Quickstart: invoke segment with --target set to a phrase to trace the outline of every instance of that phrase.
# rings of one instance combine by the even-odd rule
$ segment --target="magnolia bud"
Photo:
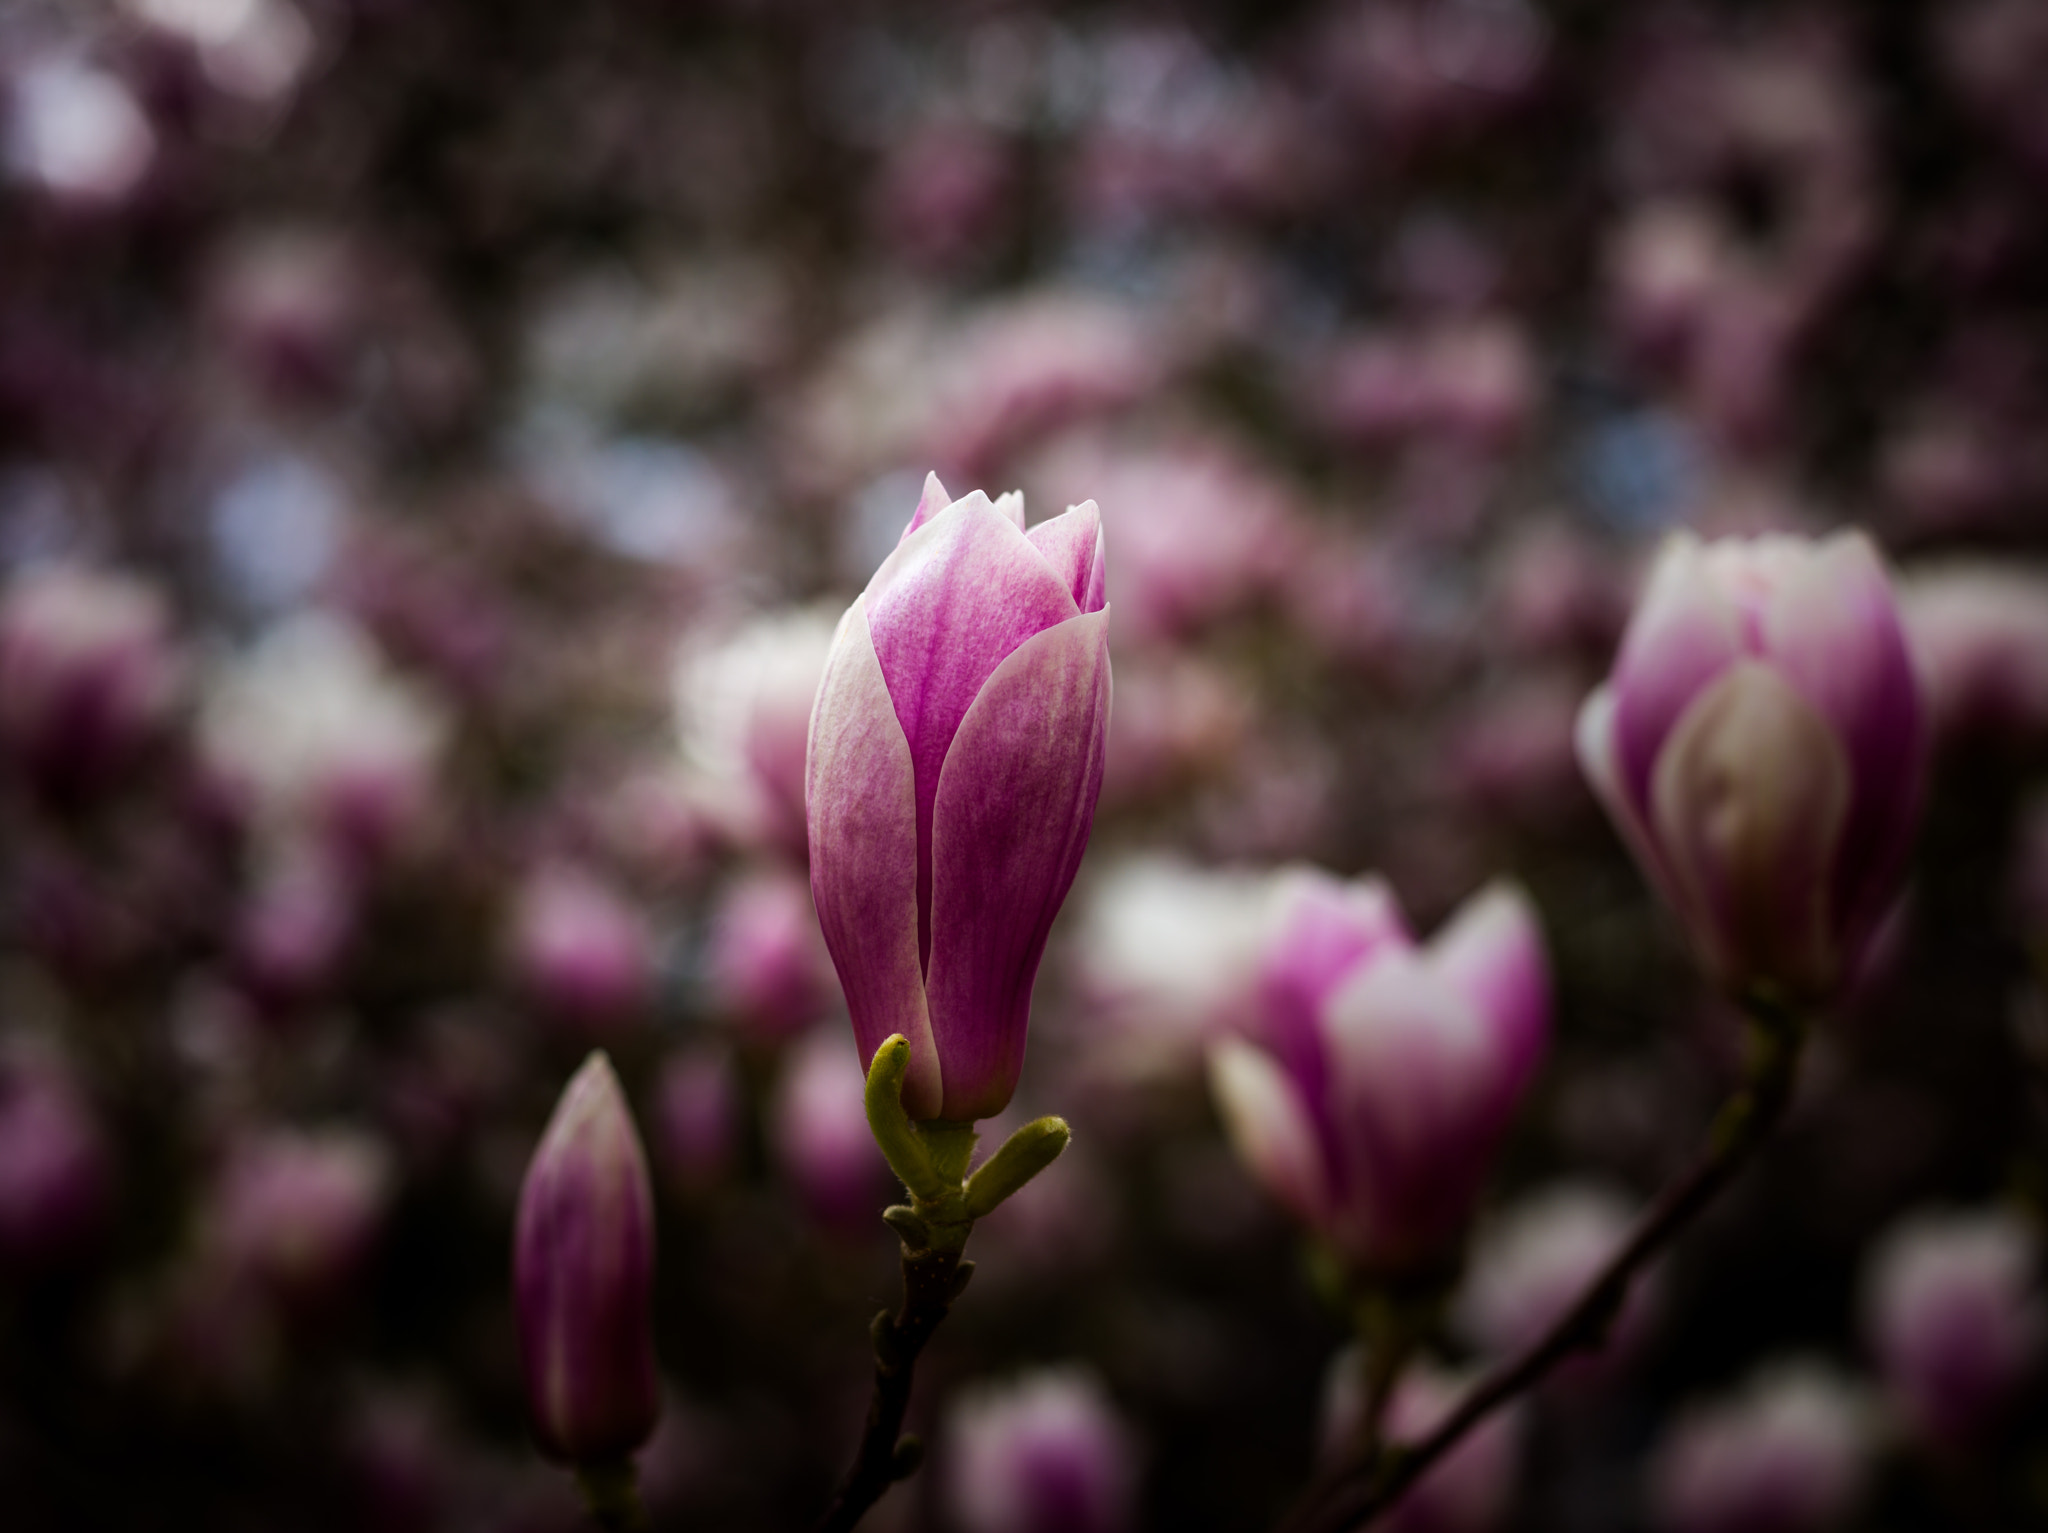
[[[1922,800],[1926,736],[1920,692],[1884,568],[1866,537],[1845,533],[1817,543],[1781,536],[1704,545],[1684,534],[1668,543],[1625,636],[1612,678],[1587,701],[1578,725],[1581,764],[1642,866],[1686,925],[1705,963],[1735,993],[1766,985],[1798,1000],[1824,999],[1851,975],[1891,904]]]
[[[641,1445],[653,1430],[660,1408],[651,1325],[654,1243],[653,1204],[647,1163],[622,1089],[604,1052],[594,1051],[565,1089],[527,1171],[520,1197],[514,1251],[514,1286],[529,1407],[535,1438],[544,1452],[564,1462],[593,1466],[624,1458]]]
[[[1087,846],[1102,778],[1111,689],[1102,535],[1092,500],[1026,532],[1021,496],[949,498],[934,475],[901,541],[840,623],[812,716],[806,772],[812,883],[824,935],[846,991],[861,1062],[899,1032],[913,1049],[901,1101],[910,1118],[964,1121],[992,1116],[1008,1104],[1021,1070],[1032,985],[1050,930]]]

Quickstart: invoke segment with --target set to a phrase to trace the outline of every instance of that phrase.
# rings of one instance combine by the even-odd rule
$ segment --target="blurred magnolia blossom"
[[[1686,1409],[1669,1428],[1652,1461],[1650,1495],[1654,1524],[1663,1533],[1819,1533],[1842,1523],[1860,1496],[1870,1473],[1873,1448],[1871,1412],[1863,1391],[1818,1362],[1798,1359],[1761,1371],[1730,1398]]]
[[[243,234],[217,254],[210,280],[210,316],[231,359],[259,391],[286,400],[331,398],[345,383],[368,302],[362,256],[344,233],[325,227],[284,225]]]
[[[1575,751],[1575,722],[1581,700],[1578,687],[1562,677],[1529,673],[1498,692],[1484,695],[1453,731],[1444,748],[1446,779],[1456,794],[1483,807],[1522,813],[1533,818],[1586,802]]]
[[[1370,334],[1344,342],[1314,375],[1304,397],[1328,430],[1345,439],[1370,444],[1421,436],[1444,436],[1476,450],[1501,449],[1521,433],[1535,413],[1539,383],[1529,343],[1512,321],[1494,317],[1457,320],[1414,334]]]
[[[2048,112],[2038,88],[2042,69],[2048,66],[2048,22],[2030,0],[1970,0],[1943,9],[1936,33],[1936,57],[1960,91],[1964,105],[2024,157],[2037,173],[2048,171]]]
[[[346,1128],[280,1129],[249,1132],[229,1149],[203,1213],[202,1238],[208,1255],[231,1280],[252,1283],[288,1305],[319,1307],[340,1298],[361,1268],[378,1233],[393,1187],[396,1169],[384,1144],[366,1133]]]
[[[54,55],[32,60],[10,71],[5,139],[7,162],[15,175],[54,197],[88,206],[110,206],[124,201],[140,184],[156,156],[156,134],[130,87],[119,75],[81,60]]]
[[[1522,1407],[1513,1405],[1486,1418],[1405,1492],[1381,1524],[1397,1533],[1487,1533],[1505,1524],[1515,1494],[1524,1425]],[[1410,1365],[1403,1373],[1387,1406],[1383,1430],[1388,1443],[1410,1444],[1427,1435],[1455,1408],[1475,1378],[1424,1361]],[[1356,1456],[1363,1404],[1363,1355],[1356,1346],[1343,1349],[1332,1360],[1324,1376],[1319,1431],[1320,1452],[1326,1461],[1344,1463]]]
[[[1127,445],[1092,436],[1075,436],[1054,445],[1029,471],[1035,494],[1063,505],[1087,496],[1099,503],[1106,535],[1116,553],[1107,570],[1119,645],[1168,642],[1235,613],[1276,584],[1297,551],[1295,502],[1285,484],[1220,439],[1195,437],[1160,445]]]
[[[339,616],[312,609],[286,618],[245,651],[216,663],[205,678],[198,728],[202,754],[215,777],[279,832],[311,830],[355,856],[398,851],[427,830],[450,721],[438,700],[388,667],[364,633]]]
[[[688,1195],[700,1193],[719,1183],[731,1170],[738,1153],[744,1113],[741,1086],[729,1051],[719,1046],[699,1046],[676,1051],[664,1063],[656,1082],[651,1134],[656,1164],[669,1181]]]
[[[2038,1294],[2040,1239],[2028,1221],[2003,1209],[1976,1212],[1923,1213],[1910,1216],[1888,1232],[1869,1258],[1864,1278],[1864,1325],[1890,1395],[1912,1431],[1939,1445],[1961,1448],[1982,1439],[2040,1359],[2048,1318]]]
[[[219,89],[258,102],[270,102],[288,94],[314,59],[317,40],[304,14],[289,0],[125,0],[126,6],[138,19],[194,48],[208,80]]]
[[[1914,571],[1901,582],[1901,613],[1938,734],[1946,741],[1982,738],[2028,741],[2048,737],[2048,573],[2036,567],[1987,562],[1956,562]]]
[[[67,1070],[52,1058],[20,1052],[0,1064],[0,1266],[31,1270],[57,1264],[75,1256],[102,1231],[112,1210],[114,1166],[106,1138],[89,1104]]]
[[[1618,638],[1627,617],[1627,596],[1618,562],[1591,541],[1558,521],[1543,518],[1516,529],[1489,562],[1485,641],[1505,655],[1570,651],[1582,647],[1605,647]]]
[[[1560,1182],[1531,1194],[1481,1223],[1454,1310],[1458,1327],[1484,1354],[1498,1358],[1514,1355],[1536,1342],[1581,1296],[1605,1264],[1620,1250],[1635,1219],[1635,1205],[1612,1188],[1589,1182]],[[1641,1343],[1655,1305],[1651,1283],[1640,1277],[1631,1287],[1627,1301],[1611,1325],[1601,1350],[1584,1361],[1597,1367],[1624,1358]]]
[[[1452,0],[1445,4],[1417,5],[1400,0],[1357,0],[1327,12],[1316,52],[1318,67],[1393,151],[1468,131],[1519,105],[1541,79],[1549,48],[1548,30],[1541,11],[1522,0]]]
[[[864,1105],[865,1072],[842,1024],[829,1022],[814,1029],[783,1052],[781,1071],[768,1108],[768,1137],[780,1168],[814,1218],[836,1233],[862,1229],[875,1217],[893,1181],[870,1132]]]
[[[326,986],[341,962],[358,920],[358,887],[352,870],[314,837],[283,837],[262,849],[257,873],[237,919],[234,941],[238,973],[257,995],[274,1004],[291,1004]]]
[[[1288,873],[1279,914],[1261,954],[1253,1041],[1225,1039],[1211,1053],[1211,1086],[1232,1143],[1266,1189],[1369,1280],[1438,1274],[1455,1254],[1497,1148],[1547,1045],[1550,1023],[1549,967],[1533,907],[1517,887],[1501,881],[1473,896],[1427,946],[1416,944],[1388,887],[1377,878],[1346,882],[1311,868]]]
[[[738,839],[790,846],[803,845],[805,758],[810,717],[837,625],[837,615],[826,607],[801,607],[762,612],[721,633],[690,635],[677,652],[673,684],[676,722],[686,761],[700,774],[715,813]]]
[[[155,588],[133,577],[79,566],[52,565],[17,573],[0,596],[0,744],[44,790],[64,796],[101,787],[131,765],[137,750],[164,729],[180,696],[184,674],[166,602]]]
[[[1255,702],[1244,681],[1195,653],[1145,652],[1120,665],[1105,768],[1104,797],[1111,804],[1126,802],[1221,771],[1232,763],[1255,727]]]
[[[870,218],[880,243],[918,265],[942,269],[971,262],[986,252],[1000,232],[1012,207],[1016,178],[1015,154],[999,133],[963,117],[945,116],[926,122],[901,135],[889,145],[871,197]]]
[[[506,963],[520,989],[555,1021],[594,1033],[613,1029],[638,1017],[652,1001],[656,978],[656,938],[645,915],[621,893],[588,868],[556,860],[532,869],[515,894],[505,940]]]
[[[924,424],[919,456],[974,476],[998,457],[1059,428],[1109,412],[1141,398],[1163,378],[1170,361],[1165,341],[1139,313],[1113,299],[1079,290],[1044,288],[1004,297],[965,316],[935,359],[938,370],[931,382],[931,416]],[[1094,499],[1109,504],[1101,488],[1090,488]],[[1121,560],[1124,533],[1114,531]]]
[[[1136,1524],[1139,1458],[1134,1438],[1099,1381],[1081,1368],[1044,1369],[1003,1384],[984,1384],[959,1391],[946,1418],[945,1485],[947,1504],[961,1533],[1122,1533]]]
[[[1201,868],[1170,852],[1127,857],[1096,872],[1087,889],[1068,958],[1078,987],[1102,1025],[1088,1036],[1093,1065],[1114,1075],[1186,1074],[1198,1068],[1208,1042],[1251,1017],[1264,947],[1277,916],[1284,878],[1276,872]]]
[[[723,889],[713,918],[706,959],[709,982],[719,1008],[734,1018],[745,1032],[764,1041],[777,1041],[818,1019],[834,998],[833,972],[808,883],[799,872],[764,867],[737,878]]]

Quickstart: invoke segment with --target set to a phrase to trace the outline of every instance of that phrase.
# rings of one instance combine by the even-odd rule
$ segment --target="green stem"
[[[636,1467],[630,1457],[621,1460],[579,1465],[574,1472],[593,1524],[607,1533],[647,1533],[650,1523],[638,1491]]]

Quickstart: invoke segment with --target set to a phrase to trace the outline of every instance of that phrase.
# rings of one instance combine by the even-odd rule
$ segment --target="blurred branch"
[[[1706,1152],[1659,1196],[1623,1245],[1568,1310],[1533,1344],[1487,1373],[1437,1427],[1413,1444],[1396,1447],[1352,1464],[1309,1492],[1280,1525],[1276,1533],[1349,1533],[1388,1511],[1407,1489],[1492,1413],[1532,1389],[1572,1354],[1601,1346],[1637,1274],[1687,1227],[1740,1172],[1782,1117],[1794,1088],[1803,1029],[1800,1018],[1770,997],[1744,998],[1751,1021],[1752,1056],[1745,1083],[1717,1115]]]
[[[878,1313],[872,1328],[875,1363],[874,1387],[859,1448],[824,1517],[816,1525],[817,1533],[848,1533],[893,1484],[915,1472],[922,1458],[922,1442],[916,1437],[899,1437],[910,1396],[916,1360],[972,1274],[974,1264],[962,1260],[959,1249],[913,1249],[907,1242],[903,1249],[904,1296],[898,1314]]]

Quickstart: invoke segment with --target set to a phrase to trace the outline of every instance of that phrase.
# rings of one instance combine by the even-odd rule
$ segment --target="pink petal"
[[[932,938],[927,987],[946,1086],[943,1116],[957,1121],[991,1116],[1007,1104],[1021,1068],[1032,984],[1051,927],[1087,845],[1102,778],[1111,686],[1106,612],[1076,616],[1029,639],[998,667],[962,722],[940,778],[932,840]]]
[[[1845,752],[1851,778],[1851,800],[1833,890],[1836,919],[1867,927],[1879,920],[1916,824],[1924,774],[1926,732],[1918,681],[1890,586],[1876,550],[1861,533],[1830,537],[1789,570],[1773,594],[1763,625],[1768,652],[1795,688],[1833,728]]]
[[[883,1040],[900,1031],[913,1045],[903,1095],[906,1109],[914,1119],[936,1115],[942,1099],[939,1057],[933,1043],[918,948],[917,828],[911,758],[872,643],[864,597],[850,607],[834,640],[811,719],[806,779],[811,883],[823,933],[846,994],[864,1069]]]
[[[1430,943],[1427,960],[1438,976],[1472,1003],[1503,1040],[1509,1063],[1510,1086],[1517,1094],[1527,1082],[1548,1041],[1551,1016],[1550,979],[1539,920],[1533,906],[1518,884],[1496,880],[1467,902]]]
[[[951,499],[935,471],[928,473],[920,500],[911,519],[899,540],[899,545],[925,525],[951,504]]]
[[[1078,614],[1072,595],[1009,518],[978,491],[954,503],[898,546],[873,578],[864,597],[876,654],[911,754],[916,792],[919,884],[918,895],[920,955],[928,960],[930,945],[932,813],[944,759],[962,719],[994,671],[1023,641]]]
[[[1614,732],[1618,784],[1640,816],[1646,813],[1650,778],[1657,754],[1676,721],[1703,686],[1744,653],[1740,613],[1723,597],[1697,539],[1682,533],[1667,542],[1624,638],[1611,681],[1614,699]]]
[[[1393,1265],[1440,1256],[1467,1223],[1514,1098],[1507,1050],[1476,1009],[1417,956],[1396,951],[1362,967],[1333,994],[1325,1008],[1324,1023],[1332,1070],[1332,1113],[1343,1153],[1341,1188],[1351,1244],[1362,1260]]]
[[[1413,942],[1392,891],[1377,877],[1346,882],[1315,868],[1293,871],[1281,899],[1278,919],[1258,976],[1260,1009],[1265,1042],[1295,1077],[1320,1122],[1327,1096],[1327,1065],[1320,1032],[1321,1005],[1346,973],[1379,950],[1412,948]]]
[[[1800,993],[1822,993],[1835,983],[1840,965],[1831,934],[1829,877],[1847,815],[1850,786],[1846,760],[1829,726],[1773,666],[1747,660],[1735,666],[1698,698],[1680,722],[1656,768],[1653,791],[1656,832],[1672,870],[1683,913],[1725,982],[1738,987],[1763,979]]]
[[[1614,737],[1614,698],[1611,686],[1601,685],[1584,702],[1575,728],[1575,746],[1582,772],[1647,878],[1672,908],[1679,908],[1679,896],[1643,815],[1622,787]]]
[[[1104,604],[1105,576],[1103,563],[1104,543],[1099,511],[1092,499],[1070,509],[1062,515],[1042,523],[1028,532],[1027,537],[1070,591],[1082,612],[1099,611]]]
[[[1329,1208],[1329,1190],[1323,1150],[1309,1109],[1286,1071],[1269,1054],[1241,1040],[1231,1039],[1218,1043],[1209,1055],[1209,1078],[1212,1092],[1231,1144],[1258,1180],[1293,1213],[1312,1225],[1321,1223]]]

